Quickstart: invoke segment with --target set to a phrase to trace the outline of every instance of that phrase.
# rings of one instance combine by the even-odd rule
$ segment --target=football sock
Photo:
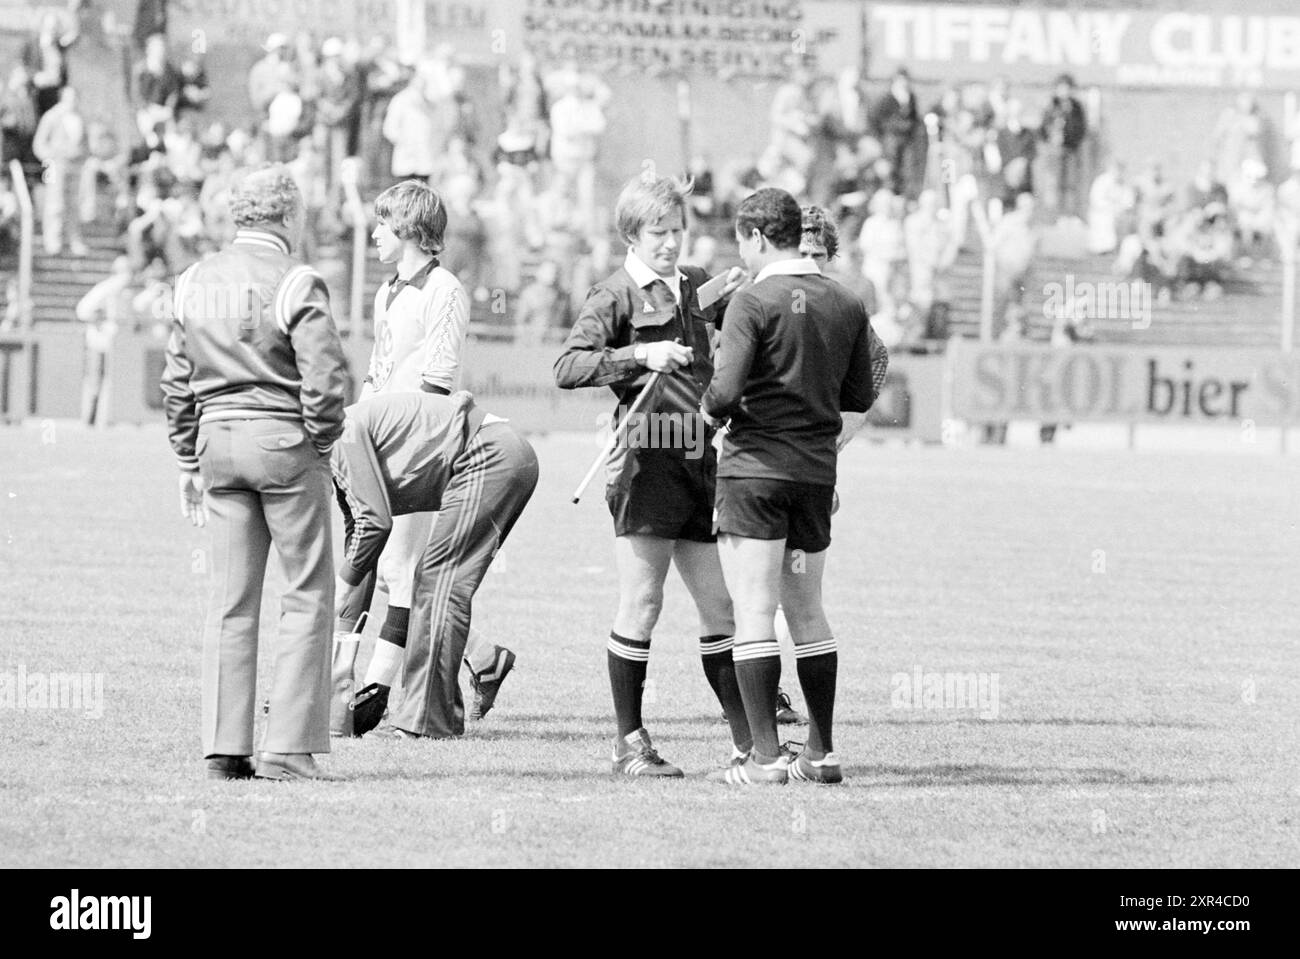
[[[781,666],[779,644],[773,639],[735,645],[732,652],[735,674],[749,722],[753,743],[753,759],[762,764],[769,764],[779,758],[780,751],[775,710],[776,695],[780,680]]]
[[[378,637],[400,648],[405,648],[410,616],[410,609],[406,608],[390,606],[387,611],[385,620]]]
[[[640,640],[630,639],[611,632],[607,646],[609,676],[618,726],[618,736],[622,738],[640,729],[643,725],[641,712],[643,689],[648,667],[650,640]]]
[[[809,733],[805,751],[809,759],[817,760],[833,750],[832,727],[837,674],[837,646],[834,638],[795,647],[797,671],[809,714]]]
[[[386,618],[382,628],[371,660],[368,666],[364,685],[375,683],[390,687],[394,685],[403,661],[410,615],[409,609],[390,606],[387,611]]]
[[[743,752],[752,747],[752,738],[744,705],[737,682],[732,657],[733,638],[725,635],[712,635],[699,638],[702,665],[707,681],[717,697],[723,709],[730,727],[735,748]]]

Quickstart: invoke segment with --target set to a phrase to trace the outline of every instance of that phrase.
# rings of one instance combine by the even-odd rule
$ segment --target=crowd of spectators
[[[1199,163],[1191,182],[1181,187],[1168,179],[1160,162],[1151,159],[1135,177],[1118,161],[1111,161],[1093,183],[1089,198],[1089,250],[1098,254],[1116,253],[1115,273],[1152,284],[1160,303],[1176,298],[1213,300],[1219,297],[1235,272],[1294,252],[1300,226],[1300,167],[1293,165],[1288,179],[1276,187],[1270,177],[1269,152],[1266,147],[1267,124],[1252,93],[1242,91],[1220,117],[1212,132],[1212,154]]]
[[[0,89],[0,119],[5,165],[0,174],[0,264],[16,244],[18,211],[7,163],[18,158],[37,197],[44,253],[86,254],[82,225],[108,219],[122,238],[134,290],[145,290],[227,242],[233,231],[223,202],[236,169],[268,160],[288,163],[299,181],[308,209],[307,258],[326,256],[352,229],[345,185],[351,173],[368,196],[398,179],[420,177],[439,190],[450,212],[444,264],[458,276],[482,311],[514,325],[517,338],[539,343],[559,335],[576,300],[612,266],[611,239],[596,173],[612,93],[599,77],[573,63],[545,65],[528,53],[501,65],[493,94],[470,96],[467,67],[446,44],[414,63],[404,63],[383,39],[270,35],[247,74],[248,122],[234,127],[216,116],[204,58],[188,48],[178,56],[162,33],[140,34],[130,77],[133,125],[128,134],[84,113],[68,76],[67,55],[79,34],[74,0],[66,14],[47,14]],[[1089,118],[1071,77],[1063,74],[1040,102],[1016,96],[1007,80],[953,86],[924,99],[901,68],[877,91],[853,68],[833,78],[798,69],[774,90],[766,149],[716,168],[707,154],[690,158],[695,242],[686,259],[708,265],[739,201],[761,184],[777,185],[829,211],[847,240],[835,271],[868,300],[875,327],[890,347],[946,337],[954,261],[978,237],[993,248],[996,330],[1022,328],[1016,310],[1044,225],[1077,221],[1092,254],[1114,254],[1117,273],[1152,283],[1160,299],[1219,296],[1234,266],[1268,258],[1295,245],[1300,229],[1300,173],[1274,189],[1262,145],[1266,124],[1253,97],[1243,93],[1214,128],[1213,155],[1181,189],[1153,161],[1136,177],[1111,160],[1085,190]],[[336,257],[337,279],[347,283],[347,271]]]
[[[370,196],[399,179],[422,178],[438,189],[448,206],[450,223],[443,260],[487,313],[514,320],[521,336],[539,341],[554,336],[567,317],[572,295],[580,297],[609,265],[608,218],[597,205],[596,166],[611,91],[598,77],[570,62],[547,70],[527,54],[500,68],[497,117],[483,117],[467,89],[466,69],[449,46],[440,46],[415,64],[402,63],[384,40],[269,36],[246,81],[253,122],[234,126],[210,114],[211,87],[202,58],[190,52],[178,61],[161,33],[143,39],[131,76],[135,125],[126,144],[109,125],[83,114],[62,57],[76,35],[51,20],[29,47],[60,59],[50,87],[25,64],[15,66],[1,102],[5,160],[20,159],[36,197],[44,253],[86,255],[82,225],[108,220],[122,239],[135,288],[145,287],[154,274],[175,275],[232,237],[224,196],[237,169],[265,161],[287,162],[300,184],[309,214],[305,256],[313,260],[351,230],[345,183],[352,169],[360,192]],[[7,182],[0,181],[0,247],[17,240],[17,206]],[[501,133],[485,140],[485,129]]]
[[[1089,155],[1101,155],[1103,144],[1091,142],[1089,114],[1070,75],[1059,76],[1045,101],[1031,105],[1003,79],[943,89],[927,106],[906,72],[901,68],[874,99],[858,72],[848,69],[837,79],[796,72],[773,96],[768,149],[719,173],[715,195],[697,199],[697,214],[727,216],[737,201],[760,183],[774,183],[833,212],[842,235],[858,237],[846,250],[849,268],[865,280],[875,326],[890,347],[946,337],[952,264],[977,236],[990,247],[995,268],[994,334],[1025,332],[1022,293],[1045,232],[1059,224],[1093,255],[1115,255],[1114,271],[1121,278],[1151,282],[1158,300],[1219,297],[1234,271],[1294,250],[1300,235],[1300,172],[1275,188],[1268,162],[1269,123],[1251,92],[1241,92],[1213,126],[1210,155],[1187,186],[1170,183],[1155,159],[1136,177],[1114,158],[1090,174]],[[1287,133],[1300,160],[1300,114],[1298,110]]]
[[[950,308],[950,269],[958,253],[971,242],[970,225],[974,207],[995,220],[1025,193],[1037,197],[1035,224],[1082,216],[1083,151],[1088,133],[1087,114],[1070,76],[1060,76],[1043,107],[1031,115],[1004,80],[946,88],[930,104],[922,101],[907,70],[899,69],[875,97],[857,69],[848,69],[836,78],[796,71],[775,93],[770,110],[770,142],[761,155],[746,157],[714,176],[704,157],[694,161],[696,215],[727,218],[741,198],[761,183],[773,184],[832,212],[841,234],[857,240],[846,245],[844,270],[856,277],[871,301],[874,326],[889,346],[943,337]]]

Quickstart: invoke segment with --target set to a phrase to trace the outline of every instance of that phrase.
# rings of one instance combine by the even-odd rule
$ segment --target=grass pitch
[[[575,508],[567,497],[596,449],[586,438],[538,438],[542,483],[477,599],[474,625],[520,657],[491,716],[458,742],[338,741],[328,767],[346,781],[319,784],[207,783],[199,753],[199,632],[208,576],[205,535],[179,518],[173,468],[161,428],[96,432],[52,424],[0,432],[0,672],[102,674],[103,710],[0,707],[0,866],[960,866],[1300,866],[1297,629],[1300,622],[1300,467],[1294,457],[1021,449],[960,451],[856,444],[843,457],[826,599],[841,646],[837,749],[846,762],[846,785],[730,791],[701,780],[728,757],[727,731],[698,664],[695,623],[685,588],[673,575],[651,662],[646,721],[662,753],[689,772],[685,782],[614,781],[607,772],[612,733],[604,647],[615,600],[610,522],[597,492]],[[997,679],[996,713],[904,693],[916,670]],[[263,619],[273,648],[275,600],[269,595]],[[791,659],[783,683],[801,705]]]

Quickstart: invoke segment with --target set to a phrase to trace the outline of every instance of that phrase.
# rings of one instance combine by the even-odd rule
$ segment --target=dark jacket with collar
[[[556,385],[563,389],[609,386],[623,407],[634,402],[651,374],[635,360],[634,351],[638,344],[678,340],[693,350],[693,363],[670,375],[666,373],[650,411],[698,415],[699,403],[713,376],[712,346],[714,306],[705,311],[698,306],[697,290],[710,278],[701,268],[683,265],[682,306],[678,306],[667,289],[642,290],[624,266],[592,288],[554,366]]]

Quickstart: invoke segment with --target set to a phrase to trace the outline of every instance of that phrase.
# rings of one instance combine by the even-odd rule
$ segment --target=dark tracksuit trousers
[[[506,423],[483,424],[456,461],[453,478],[446,489],[429,540],[417,567],[402,682],[403,695],[388,717],[395,728],[438,739],[464,734],[464,706],[458,676],[470,628],[472,599],[497,552],[530,499],[538,479],[537,459],[530,445]]]

